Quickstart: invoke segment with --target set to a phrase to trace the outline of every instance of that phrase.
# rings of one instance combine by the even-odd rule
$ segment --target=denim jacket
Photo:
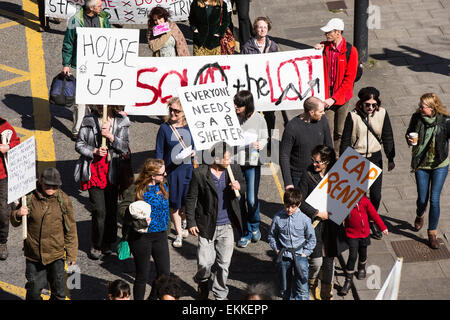
[[[297,255],[305,254],[307,257],[311,254],[315,247],[316,243],[316,239],[314,229],[311,223],[311,219],[298,209],[290,217],[286,212],[286,210],[282,210],[275,215],[272,222],[268,238],[270,247],[274,250],[280,250],[284,247],[290,249],[299,247],[304,242],[302,248],[296,251]],[[293,258],[291,253],[287,250],[285,250],[283,257]]]

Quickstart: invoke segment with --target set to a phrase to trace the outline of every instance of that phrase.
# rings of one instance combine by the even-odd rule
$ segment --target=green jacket
[[[69,19],[68,24],[63,43],[62,50],[62,62],[63,66],[71,66],[76,69],[77,51],[77,37],[76,28],[85,26],[83,15],[83,8],[82,8],[77,12]],[[98,15],[101,28],[110,28],[109,17],[110,17],[109,13],[103,11]]]

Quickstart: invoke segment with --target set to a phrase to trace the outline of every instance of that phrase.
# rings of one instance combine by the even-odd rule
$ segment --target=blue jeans
[[[278,269],[280,285],[280,293],[283,300],[291,300],[291,298],[295,300],[309,300],[308,279],[308,258],[297,255],[295,257],[300,265],[303,276],[305,278],[305,282],[303,283],[300,278],[296,270],[294,261],[290,258],[283,257],[282,261],[278,265]]]
[[[247,186],[246,195],[246,212],[244,216],[244,231],[243,238],[250,240],[252,236],[252,232],[259,231],[260,219],[260,209],[258,197],[260,178],[261,170],[261,166],[253,166],[249,167],[241,167],[244,176],[246,181]]]
[[[416,212],[417,216],[422,216],[426,210],[428,199],[430,199],[429,222],[428,230],[436,230],[439,221],[440,213],[440,195],[446,178],[448,173],[448,166],[442,168],[430,170],[424,170],[420,169],[415,172],[418,198],[416,203],[417,207]]]

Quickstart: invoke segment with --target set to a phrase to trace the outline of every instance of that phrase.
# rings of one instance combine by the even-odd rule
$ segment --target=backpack
[[[71,107],[75,102],[76,84],[76,78],[72,75],[67,75],[60,73],[54,77],[51,84],[49,98],[49,102],[53,104],[67,107]]]
[[[59,204],[60,208],[62,212],[63,223],[65,232],[69,232],[71,230],[70,229],[67,224],[66,221],[65,215],[67,214],[67,209],[64,203],[61,190],[58,189],[57,200]],[[31,193],[26,196],[26,204],[29,209],[31,205],[31,201],[33,194],[33,193]]]
[[[356,72],[355,82],[359,81],[362,76],[363,72],[363,67],[362,63],[358,61],[357,74]],[[347,42],[346,43],[346,49],[347,47],[346,55],[347,63],[348,63],[350,56],[351,52],[351,48],[353,47],[351,43]]]

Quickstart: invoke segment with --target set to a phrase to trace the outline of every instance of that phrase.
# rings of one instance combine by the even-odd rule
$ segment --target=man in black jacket
[[[208,281],[211,275],[211,267],[217,261],[217,272],[212,287],[213,294],[216,300],[225,300],[228,294],[226,283],[234,247],[234,234],[233,227],[242,233],[242,220],[240,206],[242,194],[238,198],[234,191],[246,190],[245,182],[238,164],[231,164],[231,147],[224,142],[219,142],[212,147],[210,152],[214,161],[211,165],[203,164],[194,169],[188,193],[186,197],[186,207],[187,227],[190,233],[198,238],[198,270],[194,278],[198,285],[199,299],[208,300]],[[232,182],[226,169],[229,165],[236,180]]]

